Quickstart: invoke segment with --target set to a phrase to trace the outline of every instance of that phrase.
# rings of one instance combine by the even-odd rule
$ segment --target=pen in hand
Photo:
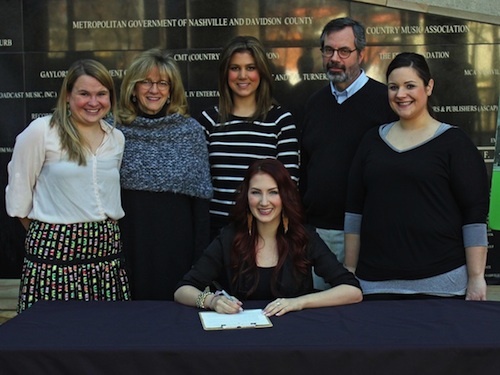
[[[232,295],[231,297],[222,287],[217,281],[213,281],[213,284],[216,288],[218,290],[228,299],[231,301],[233,301]]]
[[[243,311],[242,304],[237,298],[233,297],[227,293],[217,281],[213,281],[213,284],[220,294],[226,298],[229,302],[223,303],[221,306],[223,310],[224,311],[218,311],[221,312],[233,314],[236,313]]]

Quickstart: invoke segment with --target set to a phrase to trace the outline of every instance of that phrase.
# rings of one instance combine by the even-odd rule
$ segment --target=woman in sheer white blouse
[[[114,85],[106,67],[94,60],[79,60],[70,67],[62,85],[56,107],[52,115],[36,119],[17,137],[11,161],[8,166],[9,179],[6,191],[6,208],[9,215],[20,219],[27,232],[25,247],[26,253],[22,270],[18,312],[23,311],[38,300],[129,300],[129,286],[122,259],[119,228],[117,222],[124,214],[120,199],[119,170],[124,148],[124,138],[122,133],[102,119],[114,108],[116,102]]]

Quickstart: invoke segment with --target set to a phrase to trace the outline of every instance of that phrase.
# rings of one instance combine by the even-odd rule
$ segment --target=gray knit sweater
[[[173,114],[162,118],[154,119],[139,117],[129,125],[116,125],[125,135],[125,149],[121,169],[121,187],[125,189],[158,192],[170,192],[183,194],[199,198],[210,199],[213,191],[211,180],[206,140],[203,129],[195,119],[177,114]]]

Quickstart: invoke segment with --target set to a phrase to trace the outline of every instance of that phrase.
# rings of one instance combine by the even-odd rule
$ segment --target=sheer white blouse
[[[86,166],[79,166],[76,162],[67,160],[66,153],[61,150],[60,139],[57,128],[49,125],[51,115],[34,120],[17,138],[11,160],[8,165],[8,184],[6,188],[6,210],[9,216],[29,219],[56,224],[67,224],[81,222],[102,221],[108,218],[117,220],[125,216],[121,205],[119,172],[124,148],[124,137],[122,133],[102,120],[101,127],[106,132],[102,143],[94,155],[89,150]]]

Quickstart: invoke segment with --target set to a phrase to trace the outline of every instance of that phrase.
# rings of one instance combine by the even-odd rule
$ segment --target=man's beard
[[[330,72],[327,72],[327,76],[330,81],[334,83],[340,83],[345,82],[348,80],[348,76],[345,72],[339,73],[334,74]]]
[[[345,82],[347,81],[349,77],[347,73],[346,72],[345,67],[341,65],[329,64],[326,67],[326,73],[329,80],[334,83],[340,83]],[[343,69],[343,71],[339,73],[333,73],[328,70],[333,67]]]

